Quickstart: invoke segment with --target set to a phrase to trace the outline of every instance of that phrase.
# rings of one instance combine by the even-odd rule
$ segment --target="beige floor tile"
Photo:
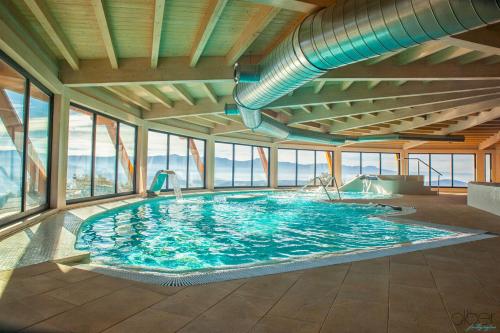
[[[36,295],[8,303],[4,303],[0,305],[0,332],[11,330],[11,331],[18,330],[25,328],[52,316],[70,309],[73,305],[46,295]]]
[[[74,268],[70,266],[58,265],[58,269],[43,274],[43,276],[60,280],[70,283],[77,282],[94,277],[100,275],[91,271]]]
[[[252,328],[250,332],[257,333],[281,333],[285,332],[296,333],[314,333],[319,332],[321,325],[320,323],[316,323],[298,320],[276,316],[268,315],[263,318]]]
[[[6,282],[0,283],[1,292],[0,303],[5,303],[31,296],[44,293],[48,291],[63,287],[67,285],[65,282],[41,275],[34,275],[36,276],[14,279],[12,279]]]
[[[276,274],[272,275],[268,275],[254,278],[249,280],[239,287],[236,292],[237,294],[246,296],[247,295],[253,296],[268,297],[276,300],[280,297],[296,282],[299,277],[299,274]]]
[[[435,283],[432,275],[428,266],[420,265],[415,265],[395,263],[391,263],[390,274],[391,274],[390,278],[391,284],[399,284],[411,286],[420,287],[435,288]]]
[[[135,287],[128,287],[130,288],[121,289],[113,293],[72,309],[47,320],[47,324],[70,332],[99,332],[114,325],[140,311],[158,302],[164,298],[164,295],[159,294]]]
[[[341,300],[337,299],[330,311],[322,327],[321,332],[329,332],[370,333],[387,332],[388,305],[383,303],[355,300]]]
[[[422,252],[411,252],[409,253],[402,254],[398,255],[392,256],[390,258],[391,265],[393,263],[405,264],[414,265],[427,265],[427,263],[424,256]]]
[[[336,285],[322,283],[310,283],[310,281],[299,279],[299,281],[280,299],[278,303],[274,305],[269,314],[273,316],[290,318],[314,322],[322,322],[326,316],[340,287],[340,282]]]
[[[203,285],[188,287],[169,297],[155,305],[151,308],[158,310],[194,318],[199,315],[210,307],[214,305],[241,285],[244,281],[229,281],[225,283],[215,284],[210,284],[209,287]]]
[[[140,312],[110,328],[104,331],[106,333],[156,333],[160,332],[165,333],[175,332],[188,323],[192,318],[151,309],[147,309],[141,312]]]
[[[51,296],[76,305],[80,305],[109,294],[115,291],[126,287],[132,284],[130,280],[119,279],[103,275],[101,275],[96,277],[70,284],[62,288],[56,289],[46,293]]]

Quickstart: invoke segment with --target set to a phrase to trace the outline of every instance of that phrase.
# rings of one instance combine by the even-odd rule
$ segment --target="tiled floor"
[[[0,331],[19,330],[27,332],[272,332],[465,332],[469,326],[465,321],[473,322],[479,315],[481,323],[491,328],[488,332],[499,332],[500,322],[500,236],[486,240],[371,260],[243,280],[239,280],[188,287],[162,287],[113,278],[52,263],[45,263],[9,271],[0,271]],[[444,195],[439,197],[409,196],[391,200],[390,203],[417,206],[417,212],[412,218],[429,222],[484,229],[500,234],[500,218],[466,206],[464,196]],[[480,332],[471,328],[468,332]]]

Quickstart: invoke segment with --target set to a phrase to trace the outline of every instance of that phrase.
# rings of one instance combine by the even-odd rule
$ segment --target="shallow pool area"
[[[276,192],[251,192],[259,196],[239,202],[230,199],[245,194],[241,192],[208,194],[187,196],[179,202],[172,198],[162,198],[152,199],[110,210],[87,219],[81,226],[77,236],[76,249],[91,252],[91,264],[183,274],[202,271],[228,270],[247,267],[298,261],[339,254],[369,251],[456,237],[460,233],[432,227],[410,224],[391,222],[385,216],[397,213],[392,207],[369,204],[329,203],[310,193],[280,191]]]

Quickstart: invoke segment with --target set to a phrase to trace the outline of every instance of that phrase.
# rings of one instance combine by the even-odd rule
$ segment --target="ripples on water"
[[[100,214],[86,221],[78,234],[76,248],[91,251],[92,261],[111,265],[130,266],[148,266],[152,268],[180,272],[202,269],[215,269],[293,259],[305,256],[389,246],[402,243],[419,241],[453,235],[449,232],[432,228],[394,223],[375,216],[392,212],[391,208],[381,206],[337,203],[331,204],[306,195],[298,195],[292,192],[269,193],[266,197],[244,202],[226,202],[226,198],[232,194],[203,195],[188,197],[179,202],[169,199],[149,200],[143,203],[135,204]]]

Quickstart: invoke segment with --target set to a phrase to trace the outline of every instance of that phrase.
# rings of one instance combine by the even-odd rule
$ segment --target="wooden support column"
[[[500,182],[500,149],[498,148],[497,147],[495,151],[492,155],[492,178],[493,182]]]
[[[273,188],[277,188],[278,186],[278,148],[277,144],[272,144],[270,147],[270,187]]]
[[[485,181],[485,152],[480,150],[476,152],[475,156],[476,160],[476,181],[483,182]]]
[[[408,152],[407,150],[404,150],[400,151],[400,174],[403,175],[408,175],[408,159],[407,161],[408,156]]]
[[[138,126],[137,133],[137,157],[136,178],[136,193],[140,194],[144,194],[148,188],[149,184],[147,184],[147,172],[148,134],[148,127],[146,123],[142,123],[142,124]]]
[[[56,209],[63,209],[66,205],[66,192],[68,149],[68,137],[69,115],[70,100],[67,94],[54,96],[54,102],[52,128],[52,144],[51,148],[52,152],[51,161],[50,198],[50,207]]]
[[[334,165],[334,175],[337,181],[337,183],[340,187],[342,184],[342,168],[341,153],[341,149],[334,149],[334,155],[333,159]]]
[[[214,180],[215,168],[215,140],[213,136],[209,136],[206,141],[206,146],[207,144],[206,151],[206,186],[208,190],[212,190],[214,189],[214,185],[215,179]]]

